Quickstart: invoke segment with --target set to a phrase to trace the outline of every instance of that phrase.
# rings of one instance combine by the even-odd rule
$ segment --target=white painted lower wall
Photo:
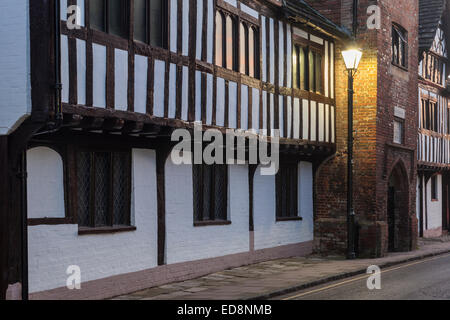
[[[78,235],[78,225],[29,226],[29,277],[31,293],[65,287],[68,276],[66,272],[69,266],[75,265],[80,267],[82,286],[84,282],[153,268],[157,266],[157,202],[156,151],[136,149],[132,151],[132,224],[137,227],[137,231],[112,234],[90,235]],[[191,165],[174,165],[169,157],[166,164],[166,263],[170,264],[194,261],[246,252],[250,252],[248,165],[229,165],[229,184],[228,215],[232,225],[218,226],[194,227],[193,210],[193,185]],[[306,242],[313,240],[313,176],[311,163],[301,162],[299,166],[299,208],[303,221],[276,222],[275,201],[275,176],[262,176],[258,170],[255,177],[254,211],[255,241],[255,249],[265,249]],[[55,200],[41,202],[37,217],[46,217],[48,212],[53,216],[64,216],[54,209],[64,210],[58,204],[63,203],[63,192],[55,193],[48,183],[38,184],[48,178],[60,180],[61,174],[52,175],[51,169],[33,170],[40,166],[42,155],[52,158],[52,163],[59,164],[55,169],[62,170],[57,153],[50,149],[40,148],[31,150],[28,162],[29,168],[33,172],[29,186],[29,191],[36,200],[40,194],[54,193]]]
[[[290,221],[276,222],[276,199],[275,176],[262,176],[259,167],[256,172],[254,180],[254,220],[255,250],[270,248],[285,245],[312,241],[314,228],[313,221],[313,171],[312,164],[307,162],[300,162],[299,167],[299,215],[304,219],[301,221]]]
[[[442,205],[443,201],[442,196],[442,175],[437,175],[437,188],[438,200],[431,200],[431,179],[429,180],[426,187],[427,197],[427,207],[428,225],[427,230],[431,230],[436,229],[442,227]]]
[[[148,269],[157,266],[157,208],[156,185],[156,155],[154,151],[148,150],[133,150],[133,181],[132,204],[132,220],[137,229],[133,232],[103,235],[88,235],[78,236],[78,225],[36,226],[29,227],[29,269],[30,293],[37,292],[66,286],[66,271],[70,265],[78,265],[81,269],[82,282],[104,278],[111,276]],[[42,189],[40,190],[44,195],[48,190]]]
[[[166,167],[166,260],[168,264],[198,260],[217,257],[249,251],[249,222],[248,165],[229,165],[229,185],[228,189],[229,195],[228,215],[232,225],[219,226],[194,227],[193,208],[193,190],[192,165],[174,165],[169,157]]]

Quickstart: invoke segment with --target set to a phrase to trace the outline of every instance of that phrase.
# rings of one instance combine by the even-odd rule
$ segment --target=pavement
[[[112,300],[259,300],[275,298],[309,288],[366,273],[367,268],[372,265],[377,265],[382,269],[407,262],[414,261],[450,253],[450,236],[434,239],[420,240],[417,250],[405,253],[391,253],[386,257],[374,259],[367,259],[347,260],[343,257],[336,256],[322,257],[318,256],[298,257],[269,261],[247,266],[231,269],[201,277],[197,279],[165,285],[117,297]]]

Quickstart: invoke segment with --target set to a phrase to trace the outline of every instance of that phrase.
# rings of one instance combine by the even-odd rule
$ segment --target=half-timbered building
[[[314,176],[319,165],[336,151],[336,46],[351,33],[332,22],[301,0],[129,0],[5,0],[1,11],[22,19],[0,19],[2,34],[13,33],[15,47],[2,48],[0,68],[3,74],[0,143],[5,152],[9,143],[21,142],[10,151],[1,154],[10,171],[2,174],[10,179],[2,187],[18,194],[14,199],[2,198],[2,222],[15,217],[15,224],[2,233],[2,261],[2,292],[12,296],[21,290],[34,298],[104,298],[174,281],[192,278],[222,269],[270,259],[312,253],[314,233]],[[214,164],[176,165],[170,156],[173,145],[170,134],[179,127],[193,131],[194,124],[225,131],[247,132],[270,139],[280,132],[280,169],[275,176],[261,175],[261,166],[247,162],[238,165]],[[66,283],[73,270],[81,271],[81,290],[67,290]],[[8,195],[0,189],[0,197]]]
[[[447,45],[450,33],[448,16],[450,8],[450,3],[445,0],[436,0],[432,1],[420,1],[420,27],[419,31],[420,49],[419,82],[419,122],[418,145],[418,173],[419,177],[417,187],[417,212],[419,220],[419,232],[422,237],[435,237],[447,233],[450,227],[450,192],[449,188],[450,180],[448,173],[450,166],[450,107],[449,100],[450,94],[448,76],[448,50]]]

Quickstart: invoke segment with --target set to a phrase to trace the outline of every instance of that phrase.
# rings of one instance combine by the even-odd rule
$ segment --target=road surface
[[[450,300],[450,254],[417,261],[383,269],[381,275],[381,290],[369,290],[367,286],[367,280],[370,275],[362,275],[326,284],[322,286],[311,288],[284,296],[275,299],[290,300],[391,300],[395,299],[402,300]]]

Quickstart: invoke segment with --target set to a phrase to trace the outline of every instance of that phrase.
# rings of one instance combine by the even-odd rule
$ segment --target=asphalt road
[[[445,255],[387,268],[382,270],[381,277],[381,290],[369,290],[367,286],[367,280],[370,275],[362,275],[346,279],[301,291],[277,298],[284,300],[395,300],[450,300],[450,255]]]

